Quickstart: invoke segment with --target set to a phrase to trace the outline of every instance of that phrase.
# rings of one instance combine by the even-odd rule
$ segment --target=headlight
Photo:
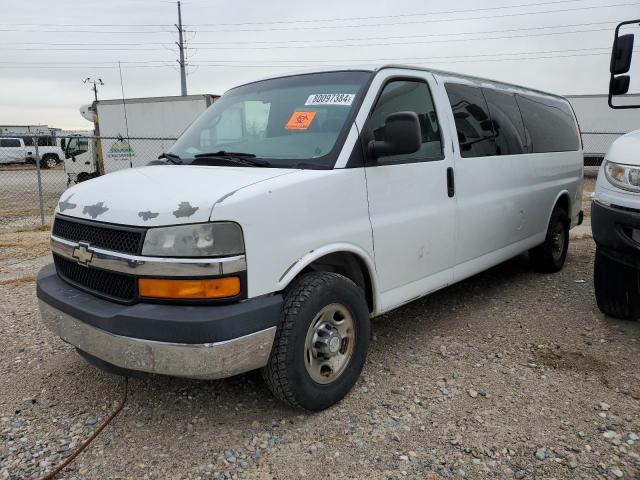
[[[640,192],[640,167],[631,166],[627,165],[623,165],[608,161],[606,161],[604,168],[605,174],[608,181],[615,186],[619,188],[636,192]]]
[[[230,222],[217,222],[212,223],[185,225],[168,227],[152,228],[147,231],[142,251],[143,255],[167,257],[210,257],[231,256],[244,253],[244,242],[241,228],[238,224]]]

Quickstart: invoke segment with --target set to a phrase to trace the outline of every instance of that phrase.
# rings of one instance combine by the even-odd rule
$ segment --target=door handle
[[[447,189],[448,197],[451,198],[455,195],[455,185],[454,172],[453,167],[448,167],[447,170]]]

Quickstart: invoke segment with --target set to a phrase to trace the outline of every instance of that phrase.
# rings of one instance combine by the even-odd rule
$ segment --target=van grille
[[[83,221],[78,221],[70,220],[56,216],[52,230],[52,234],[57,237],[77,242],[86,242],[95,247],[117,252],[132,254],[138,254],[141,250],[144,233],[144,229],[138,229],[127,227],[109,226]]]
[[[58,275],[63,279],[70,283],[83,289],[89,290],[97,295],[103,296],[121,302],[132,302],[136,297],[136,278],[132,276],[114,272],[82,266],[76,262],[54,254],[54,261]]]

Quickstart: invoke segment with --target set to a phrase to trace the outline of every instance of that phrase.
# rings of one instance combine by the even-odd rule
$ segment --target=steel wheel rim
[[[563,254],[566,240],[566,236],[564,227],[561,223],[557,223],[554,228],[552,234],[552,255],[555,260],[559,260]]]
[[[350,312],[343,304],[329,304],[323,308],[316,314],[308,329],[305,341],[304,360],[306,371],[314,382],[321,384],[328,384],[333,382],[342,375],[350,362],[355,349],[355,323]],[[334,353],[331,348],[335,349],[337,341],[339,337],[339,349]],[[326,332],[331,332],[328,336]]]
[[[52,168],[55,167],[56,163],[55,159],[52,158],[48,158],[46,161],[46,165],[48,168]]]

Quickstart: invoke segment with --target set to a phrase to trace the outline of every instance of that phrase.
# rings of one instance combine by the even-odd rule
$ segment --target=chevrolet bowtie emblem
[[[91,262],[93,257],[93,253],[89,249],[89,245],[86,243],[80,243],[73,251],[72,256],[76,259],[79,264],[86,266]]]

